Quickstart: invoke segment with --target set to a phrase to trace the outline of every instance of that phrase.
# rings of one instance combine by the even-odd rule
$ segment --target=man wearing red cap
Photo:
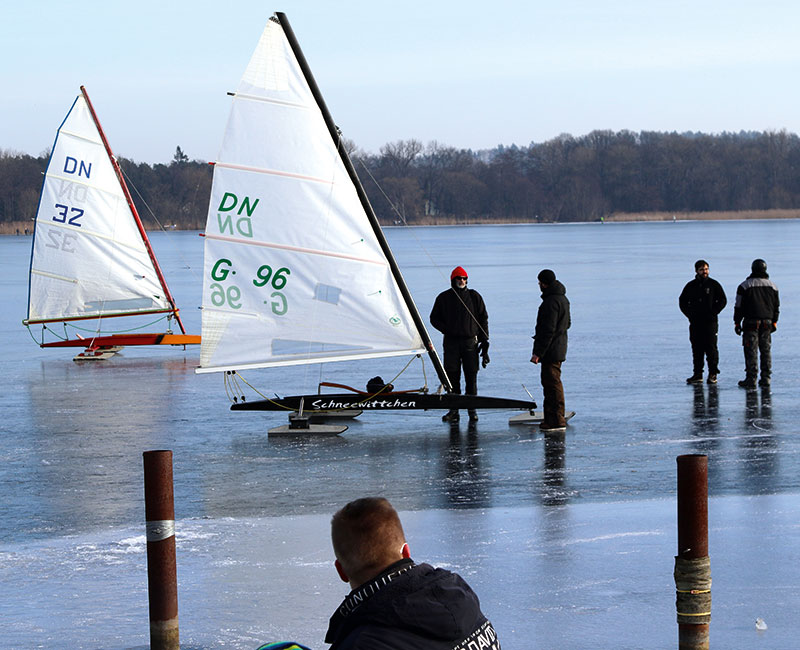
[[[477,395],[478,357],[481,353],[484,368],[489,362],[488,350],[489,346],[488,316],[483,299],[477,291],[467,288],[468,274],[463,267],[458,266],[451,272],[451,288],[438,295],[430,315],[430,322],[438,330],[443,333],[444,367],[455,393],[461,394],[460,379],[463,366],[465,385],[465,395]],[[443,417],[443,421],[457,422],[459,418],[458,409],[453,409]],[[478,417],[475,410],[469,409],[470,421],[476,421]]]

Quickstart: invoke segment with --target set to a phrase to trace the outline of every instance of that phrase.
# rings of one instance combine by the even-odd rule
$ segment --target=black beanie
[[[538,274],[537,278],[543,285],[549,286],[556,280],[556,276],[554,272],[549,269],[544,269]]]

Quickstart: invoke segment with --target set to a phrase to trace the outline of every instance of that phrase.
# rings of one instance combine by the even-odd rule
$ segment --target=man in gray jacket
[[[771,335],[777,328],[780,304],[778,288],[769,278],[766,261],[759,258],[752,262],[750,276],[737,287],[733,318],[736,334],[742,336],[745,362],[746,378],[738,382],[739,387],[750,389],[755,388],[759,369],[759,351],[761,377],[758,383],[763,387],[769,387],[771,379]]]
[[[567,331],[571,324],[570,306],[564,285],[556,279],[555,273],[549,269],[543,269],[537,277],[541,291],[542,302],[538,310],[531,361],[535,364],[541,363],[541,380],[544,396],[543,406],[544,419],[540,426],[542,431],[557,431],[566,429],[564,390],[561,380],[561,364],[566,358],[568,340]]]

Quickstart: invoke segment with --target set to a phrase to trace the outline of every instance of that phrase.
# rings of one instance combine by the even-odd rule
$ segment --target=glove
[[[736,335],[741,335],[742,331],[741,325],[739,323],[735,323],[735,327],[734,327]]]
[[[490,363],[490,359],[488,353],[489,345],[489,341],[485,340],[478,343],[478,350],[481,357],[481,364],[484,369]]]

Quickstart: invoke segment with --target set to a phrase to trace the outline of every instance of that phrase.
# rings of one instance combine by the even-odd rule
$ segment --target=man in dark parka
[[[561,378],[561,364],[566,359],[568,339],[567,331],[571,325],[570,306],[564,285],[556,279],[555,273],[549,269],[543,269],[537,277],[541,291],[542,302],[538,310],[531,361],[535,364],[541,363],[541,380],[544,396],[543,408],[544,412],[544,419],[539,428],[546,431],[563,430],[566,426],[564,393]]]
[[[679,308],[689,321],[689,335],[693,358],[693,374],[686,381],[691,384],[703,382],[704,359],[708,360],[708,384],[716,384],[719,371],[719,357],[717,341],[718,335],[718,315],[727,304],[727,298],[721,285],[715,280],[709,277],[709,264],[703,259],[695,261],[695,278],[686,284],[679,297]]]

